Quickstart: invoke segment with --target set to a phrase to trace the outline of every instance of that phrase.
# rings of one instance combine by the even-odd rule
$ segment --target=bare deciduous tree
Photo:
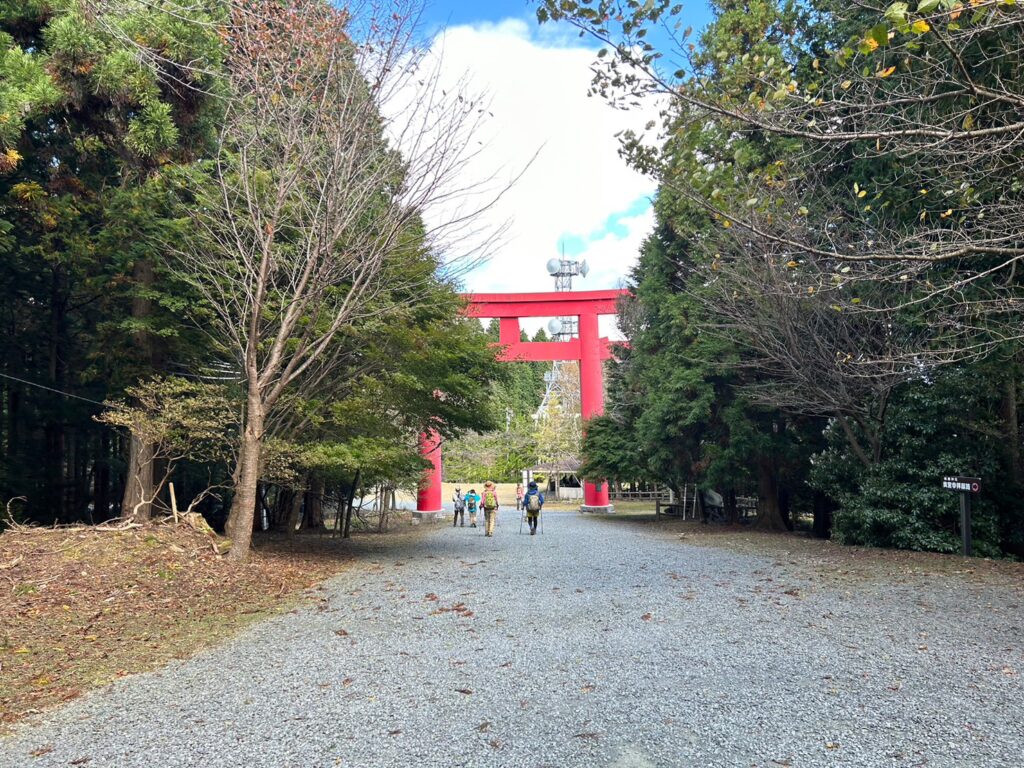
[[[444,92],[411,45],[417,6],[409,1],[359,8],[357,17],[318,0],[253,0],[233,5],[233,18],[225,29],[230,94],[210,193],[202,193],[194,212],[196,237],[181,250],[181,275],[201,292],[212,312],[206,329],[215,343],[238,361],[246,383],[246,403],[235,479],[236,491],[227,525],[234,558],[243,559],[249,551],[262,444],[274,410],[296,382],[318,382],[334,373],[345,345],[333,343],[346,327],[378,312],[388,260],[405,249],[430,248],[434,233],[424,233],[421,214],[430,204],[459,193],[458,176],[470,156],[467,145],[481,114],[478,104],[462,92]],[[457,227],[472,218],[465,213],[453,224]]]

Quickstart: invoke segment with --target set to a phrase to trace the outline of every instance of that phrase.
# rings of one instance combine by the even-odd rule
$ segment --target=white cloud
[[[469,76],[471,90],[486,92],[493,116],[482,129],[480,153],[465,170],[467,184],[488,178],[509,179],[538,155],[518,183],[480,220],[482,225],[493,230],[509,221],[509,228],[488,262],[464,276],[466,288],[474,292],[552,290],[552,283],[544,268],[547,260],[559,254],[560,240],[568,234],[576,245],[572,251],[587,259],[593,271],[573,287],[580,289],[612,288],[620,285],[636,258],[640,242],[650,230],[654,216],[642,201],[656,191],[654,182],[629,168],[619,156],[615,133],[625,128],[642,129],[655,108],[626,112],[614,110],[597,97],[587,97],[596,50],[565,39],[540,33],[522,20],[508,20],[500,23],[453,27],[435,38],[433,47],[442,57],[442,80],[451,88],[464,76]],[[427,211],[428,222],[443,220],[445,210]]]

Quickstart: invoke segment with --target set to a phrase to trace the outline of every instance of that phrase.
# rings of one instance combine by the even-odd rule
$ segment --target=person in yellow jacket
[[[484,489],[481,501],[485,517],[485,535],[489,537],[493,535],[498,510],[500,505],[495,486],[494,481],[486,481],[484,485]]]

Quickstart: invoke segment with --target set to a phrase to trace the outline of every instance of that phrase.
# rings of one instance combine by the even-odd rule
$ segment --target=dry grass
[[[293,605],[302,590],[342,570],[350,561],[339,541],[308,534],[291,541],[283,537],[260,537],[249,563],[236,564],[214,553],[209,536],[184,527],[156,525],[126,530],[66,529],[28,529],[0,534],[0,706],[0,726],[75,697],[120,676],[152,669],[170,660],[186,657],[265,615]]]

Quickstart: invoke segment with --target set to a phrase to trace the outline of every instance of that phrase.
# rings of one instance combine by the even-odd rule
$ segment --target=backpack
[[[539,493],[531,493],[526,496],[527,502],[527,510],[531,512],[539,512],[541,508],[540,496]]]
[[[469,498],[467,502],[468,506],[468,510],[472,513],[476,513],[477,503],[475,498]]]
[[[497,508],[498,504],[496,494],[494,491],[489,490],[484,492],[483,505],[485,510],[493,510]]]

